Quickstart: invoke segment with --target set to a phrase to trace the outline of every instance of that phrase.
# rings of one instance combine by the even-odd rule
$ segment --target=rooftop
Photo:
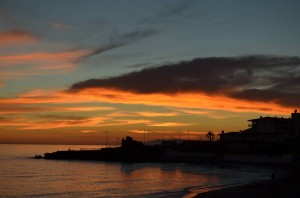
[[[277,117],[272,117],[266,116],[268,117],[262,117],[254,119],[247,120],[249,121],[264,120],[279,120],[277,121],[282,120],[291,120],[291,118]]]

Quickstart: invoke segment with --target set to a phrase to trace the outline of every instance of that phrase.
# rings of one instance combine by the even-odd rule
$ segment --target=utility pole
[[[104,131],[106,134],[106,149],[108,145],[108,131]]]
[[[145,132],[146,130],[144,128],[144,146],[145,144]]]

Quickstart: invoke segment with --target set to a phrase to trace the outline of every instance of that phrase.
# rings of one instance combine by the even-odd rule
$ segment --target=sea
[[[273,170],[269,168],[243,164],[218,165],[200,164],[172,163],[128,163],[93,161],[32,159],[36,155],[42,155],[47,152],[53,152],[59,150],[95,149],[104,147],[97,145],[41,145],[19,144],[0,144],[0,197],[10,197],[14,198],[33,197],[70,197],[74,198],[81,197],[155,197],[183,197],[187,198],[192,197],[198,193],[207,192],[207,191],[245,184],[251,182],[269,179]]]

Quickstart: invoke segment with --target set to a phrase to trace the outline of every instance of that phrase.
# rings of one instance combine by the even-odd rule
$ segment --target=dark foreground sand
[[[294,168],[286,177],[281,178],[277,178],[264,181],[248,184],[241,186],[232,187],[219,190],[212,191],[199,194],[194,197],[201,198],[270,198],[300,198],[300,166],[298,170]]]

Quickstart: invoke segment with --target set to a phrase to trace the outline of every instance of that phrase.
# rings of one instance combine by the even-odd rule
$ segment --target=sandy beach
[[[218,190],[211,191],[199,194],[193,197],[200,198],[241,198],[239,197],[248,198],[264,198],[268,197],[277,198],[300,198],[300,186],[299,181],[300,171],[294,168],[292,172],[291,170],[288,175],[284,177],[281,177],[263,181],[256,182],[240,186],[232,187],[227,188]]]

